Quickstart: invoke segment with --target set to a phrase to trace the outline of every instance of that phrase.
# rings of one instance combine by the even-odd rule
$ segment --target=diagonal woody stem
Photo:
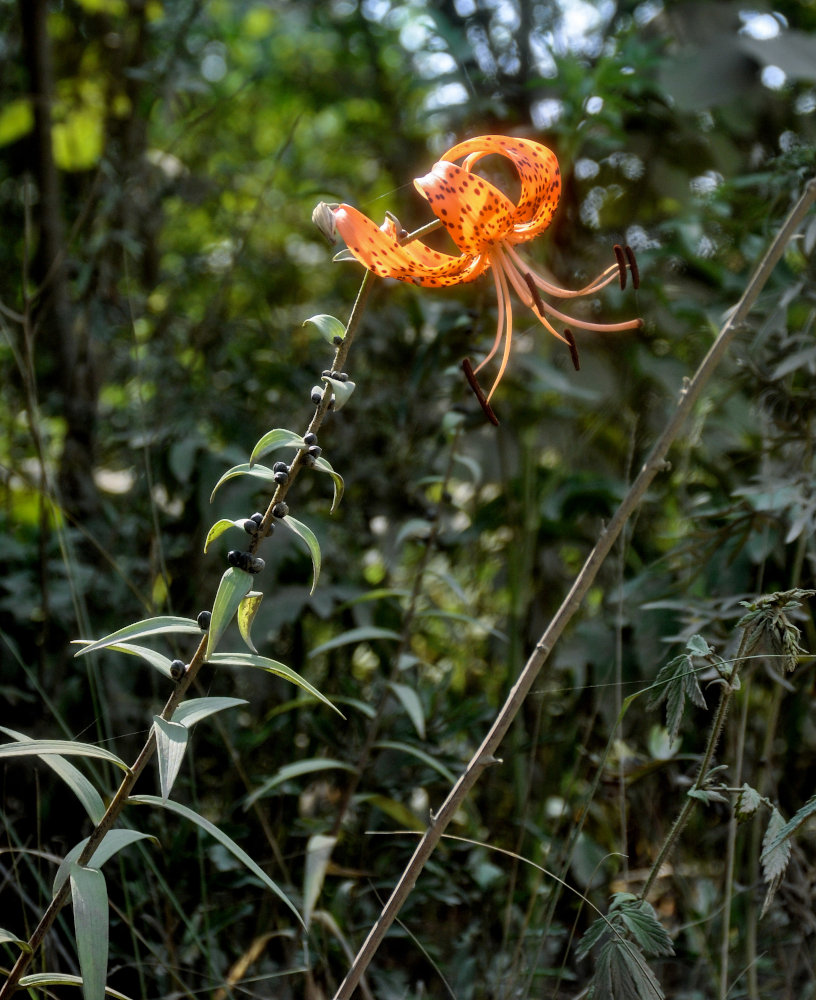
[[[692,411],[703,389],[718,366],[740,326],[744,322],[770,275],[816,199],[816,180],[815,176],[806,183],[802,194],[778,232],[747,284],[746,288],[693,377],[684,384],[678,404],[637,477],[585,562],[566,598],[541,637],[487,734],[422,837],[396,886],[335,995],[334,1000],[349,1000],[449,823],[487,766],[496,761],[495,754],[556,642],[577,610],[629,518],[637,508],[658,472],[666,468],[666,455]]]

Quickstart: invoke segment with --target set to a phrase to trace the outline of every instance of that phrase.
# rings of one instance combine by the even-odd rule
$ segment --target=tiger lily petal
[[[560,300],[595,294],[618,277],[624,285],[627,268],[636,274],[630,250],[626,260],[620,248],[616,248],[617,261],[580,290],[563,289],[527,266],[514,247],[535,238],[550,225],[560,197],[561,183],[557,158],[550,149],[532,140],[494,135],[468,139],[450,148],[426,175],[413,181],[460,251],[459,257],[438,251],[417,240],[402,243],[395,222],[389,218],[381,228],[353,207],[341,204],[334,212],[337,229],[355,258],[374,273],[426,287],[439,287],[472,281],[492,267],[499,305],[496,337],[490,351],[474,372],[490,361],[505,342],[499,372],[485,400],[489,401],[500,381],[508,363],[513,326],[510,288],[551,334],[568,345],[577,368],[577,349],[569,331],[559,332],[554,322],[595,332],[612,332],[640,328],[640,319],[614,324],[603,324],[571,318],[542,298],[541,293]],[[472,171],[481,158],[494,154],[510,159],[518,174],[521,189],[515,203],[494,185]]]

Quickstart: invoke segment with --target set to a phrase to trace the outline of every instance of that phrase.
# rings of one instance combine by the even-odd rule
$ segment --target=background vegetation
[[[813,171],[816,126],[816,5],[792,0],[773,4],[444,0],[0,0],[0,144],[0,368],[3,390],[0,406],[0,723],[29,734],[99,741],[130,761],[168,690],[162,678],[114,653],[76,661],[70,643],[160,612],[194,616],[212,601],[229,542],[202,553],[208,527],[220,517],[249,517],[266,495],[243,479],[209,492],[271,426],[304,430],[329,349],[306,317],[348,314],[362,271],[340,262],[309,219],[317,201],[350,201],[377,219],[390,209],[410,228],[428,220],[410,182],[455,140],[492,131],[530,136],[558,152],[566,187],[554,225],[530,252],[565,284],[580,285],[610,261],[613,242],[629,242],[640,258],[640,292],[610,290],[596,306],[605,319],[643,316],[642,332],[580,337],[582,370],[527,316],[495,404],[501,428],[488,426],[461,377],[460,358],[484,354],[495,324],[492,282],[437,292],[379,283],[348,365],[357,391],[319,441],[347,490],[332,516],[326,477],[299,478],[294,512],[319,535],[325,565],[311,597],[309,556],[278,534],[265,548],[264,602],[252,630],[258,648],[300,672],[344,709],[346,721],[273,679],[205,671],[206,692],[249,698],[246,709],[200,725],[176,795],[219,823],[299,901],[306,840],[316,832],[340,835],[309,937],[296,933],[289,912],[193,830],[150,815],[136,817],[163,845],[125,854],[113,900],[110,984],[136,997],[184,995],[330,996],[410,853],[418,830],[466,761],[632,476],[769,238]],[[368,975],[374,996],[576,996],[592,971],[572,947],[594,914],[534,867],[473,840],[559,871],[575,817],[590,805],[566,878],[604,911],[611,891],[638,890],[692,778],[708,715],[694,706],[674,742],[643,697],[612,731],[622,698],[647,686],[697,632],[730,656],[741,602],[763,592],[814,586],[815,222],[813,218],[774,275],[730,357],[567,637],[560,643],[486,779],[429,867]],[[760,923],[759,824],[738,831],[731,939],[733,996],[815,997],[814,840],[802,842],[775,903]],[[758,660],[737,697],[719,753],[732,786],[747,781],[789,815],[814,793],[813,673],[807,666],[785,679],[772,660]],[[715,801],[696,815],[651,896],[677,952],[653,966],[668,995],[682,1000],[713,995],[730,808]],[[57,860],[88,831],[86,817],[48,769],[16,763],[3,766],[0,914],[22,936],[37,922]],[[74,970],[70,919],[49,940],[43,967]],[[247,807],[247,796],[296,761],[301,767]],[[596,763],[614,737],[600,790],[586,803]],[[810,611],[802,609],[803,645],[816,644]],[[405,622],[409,593],[419,578],[419,612]],[[356,627],[364,641],[319,648]],[[375,636],[374,628],[406,635],[404,644]]]

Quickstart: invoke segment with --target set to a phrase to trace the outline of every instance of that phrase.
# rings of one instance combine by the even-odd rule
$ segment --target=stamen
[[[587,285],[580,289],[574,290],[565,289],[555,285],[545,279],[534,270],[532,270],[508,242],[502,244],[503,251],[521,273],[528,272],[538,288],[546,294],[557,298],[568,299],[586,296],[597,292],[613,281],[619,271],[618,264],[611,265]]]
[[[462,362],[462,368],[469,384],[489,421],[495,426],[499,426],[499,422],[480,386],[476,378],[469,359],[465,358]]]
[[[630,246],[626,245],[624,249],[632,276],[633,286],[636,290],[639,288],[640,280],[638,267],[634,252]]]
[[[479,364],[474,371],[477,372],[489,362],[495,355],[500,345],[505,329],[505,324],[506,304],[505,293],[500,282],[499,275],[499,268],[494,260],[491,257],[492,270],[497,296],[498,305],[497,328],[494,342],[488,354]]]
[[[575,370],[580,372],[580,362],[577,345],[573,335],[569,328],[564,328],[564,335],[568,345],[572,362]]]
[[[536,285],[530,272],[529,271],[522,274],[522,275],[530,290],[536,310],[538,311],[539,315],[543,316],[544,312],[544,305]]]
[[[627,273],[626,260],[624,256],[624,249],[618,244],[614,244],[613,249],[619,270],[620,286],[622,291],[626,288]]]

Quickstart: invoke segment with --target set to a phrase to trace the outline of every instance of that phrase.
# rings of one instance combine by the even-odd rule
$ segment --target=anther
[[[627,272],[626,257],[625,257],[623,248],[618,244],[614,244],[613,249],[619,270],[620,286],[622,290],[626,288]]]
[[[638,267],[634,252],[630,246],[626,245],[624,249],[632,276],[633,287],[637,290],[639,288],[640,280]]]
[[[571,359],[575,370],[580,372],[580,362],[577,345],[573,335],[570,329],[565,328],[563,332],[569,348]]]
[[[528,272],[523,273],[523,277],[531,293],[534,304],[540,316],[544,317],[544,306],[538,289],[534,282],[532,275]]]
[[[488,419],[494,426],[498,426],[499,422],[488,402],[478,382],[474,373],[469,359],[465,358],[462,362],[462,368],[467,380],[479,403]]]

